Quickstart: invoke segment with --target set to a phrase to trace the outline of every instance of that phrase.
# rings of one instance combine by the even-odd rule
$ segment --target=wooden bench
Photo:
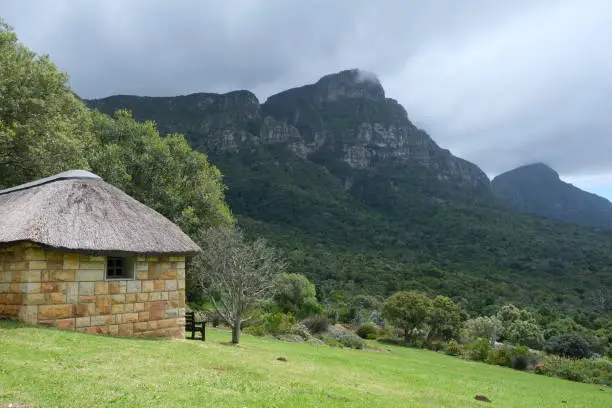
[[[185,331],[191,331],[191,339],[195,339],[195,335],[196,331],[200,332],[202,336],[202,341],[206,340],[205,330],[206,322],[202,321],[200,322],[196,321],[194,312],[186,312],[185,317]]]

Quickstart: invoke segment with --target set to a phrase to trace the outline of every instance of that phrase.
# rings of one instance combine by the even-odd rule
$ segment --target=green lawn
[[[561,407],[612,408],[612,389],[523,373],[504,368],[469,362],[427,351],[390,347],[388,351],[358,351],[290,343],[244,336],[240,347],[223,344],[230,338],[227,331],[209,330],[209,341],[155,340],[114,338],[28,327],[0,321],[0,407],[9,402],[25,402],[34,407],[332,407],[497,407]],[[474,400],[476,393],[485,395],[493,401],[489,404]],[[287,358],[288,362],[276,361],[279,356]]]

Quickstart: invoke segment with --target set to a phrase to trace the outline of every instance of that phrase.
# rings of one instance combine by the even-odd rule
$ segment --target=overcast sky
[[[608,0],[396,0],[300,0],[240,0],[206,1],[113,0],[99,1],[77,0],[0,0],[0,16],[13,26],[20,39],[34,51],[50,55],[55,63],[70,75],[73,88],[81,97],[102,97],[114,94],[173,95],[207,91],[222,92],[237,89],[251,89],[262,100],[277,91],[311,82],[328,73],[357,67],[377,73],[389,96],[404,104],[412,121],[429,132],[436,142],[459,156],[476,163],[491,176],[522,164],[541,160],[556,169],[565,180],[612,199],[612,1]]]

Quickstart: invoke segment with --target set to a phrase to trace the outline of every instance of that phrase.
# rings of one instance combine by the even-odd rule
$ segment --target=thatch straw
[[[177,226],[159,213],[137,201],[92,173],[81,171],[71,171],[34,182],[0,191],[0,243],[5,244],[17,242],[33,242],[49,248],[96,254],[189,255],[195,255],[202,250]]]

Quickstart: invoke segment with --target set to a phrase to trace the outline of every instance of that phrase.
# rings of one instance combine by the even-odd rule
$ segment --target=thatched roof
[[[179,227],[157,212],[134,199],[90,172],[78,170],[66,172],[44,179],[0,191],[0,244],[19,242],[31,242],[40,244],[45,247],[96,254],[194,255],[200,253],[200,249]]]

